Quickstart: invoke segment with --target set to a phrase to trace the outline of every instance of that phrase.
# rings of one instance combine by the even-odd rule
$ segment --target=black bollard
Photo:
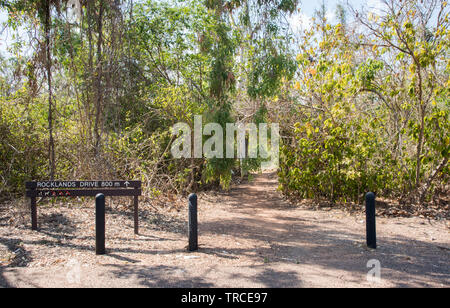
[[[197,195],[192,193],[189,197],[189,223],[188,227],[189,243],[189,251],[194,251],[198,250],[198,229],[197,208]]]
[[[102,194],[98,194],[96,197],[96,255],[103,255],[106,253],[105,246],[105,196]]]
[[[377,248],[376,237],[376,227],[375,198],[375,194],[371,192],[369,192],[366,196],[366,230],[367,246],[370,248],[375,249]]]
[[[35,231],[38,229],[37,216],[37,212],[36,199],[35,197],[31,197],[31,216],[32,226],[32,230]]]
[[[139,205],[138,196],[134,196],[134,232],[137,236],[139,233]]]

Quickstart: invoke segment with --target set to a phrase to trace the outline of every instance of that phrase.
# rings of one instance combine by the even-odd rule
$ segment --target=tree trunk
[[[49,175],[51,180],[54,180],[55,174],[55,167],[56,163],[55,154],[55,146],[53,134],[53,120],[52,85],[52,77],[51,72],[52,64],[50,42],[51,15],[50,0],[45,1],[45,25],[46,47],[46,51],[47,61],[46,65],[48,88],[48,114],[49,136],[49,147],[48,151],[49,161]]]
[[[100,123],[102,120],[103,96],[102,80],[103,70],[102,52],[103,40],[103,25],[104,1],[100,0],[99,13],[97,19],[97,31],[98,35],[97,46],[97,56],[96,83],[96,109],[94,131],[95,141],[95,155],[98,155],[100,148],[101,139],[100,128]]]
[[[421,122],[419,136],[417,147],[416,162],[416,176],[415,183],[416,187],[419,187],[420,183],[420,179],[421,161],[422,150],[423,146],[424,132],[424,111],[423,113],[421,109],[420,116],[421,118]]]
[[[416,166],[416,174],[415,185],[417,189],[420,185],[420,181],[421,161],[421,157],[423,148],[424,138],[425,121],[426,111],[426,107],[423,101],[423,87],[422,74],[420,66],[420,62],[416,61],[418,68],[418,78],[419,82],[418,87],[418,98],[419,106],[418,108],[420,120],[420,129],[418,143],[417,147]]]
[[[419,198],[419,202],[422,203],[423,203],[428,192],[432,183],[434,180],[439,174],[444,169],[448,162],[448,158],[444,158],[443,160],[434,171],[430,176],[424,185],[419,193],[420,194]]]

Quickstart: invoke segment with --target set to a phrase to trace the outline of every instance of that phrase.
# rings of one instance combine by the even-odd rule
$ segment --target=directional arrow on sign
[[[127,180],[124,184],[127,188],[128,188],[128,187],[130,184]]]

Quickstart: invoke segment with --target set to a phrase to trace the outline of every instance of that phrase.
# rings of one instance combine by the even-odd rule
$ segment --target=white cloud
[[[328,10],[326,14],[327,22],[330,23],[335,23],[336,21],[336,12],[333,10]]]
[[[296,31],[309,28],[312,26],[312,16],[310,16],[302,12],[291,15],[289,18],[289,21],[294,31]],[[327,22],[330,23],[335,23],[337,20],[336,12],[333,10],[328,10],[326,14]]]
[[[369,12],[380,15],[382,14],[384,7],[384,3],[380,0],[367,0],[367,7]]]
[[[309,28],[312,24],[312,18],[309,16],[303,13],[298,13],[291,15],[289,18],[290,23],[294,31],[297,32],[303,29]]]

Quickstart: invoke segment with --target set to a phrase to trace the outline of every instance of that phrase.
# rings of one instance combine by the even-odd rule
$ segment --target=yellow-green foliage
[[[432,41],[421,34],[420,23],[411,21],[414,15],[411,11],[400,11],[397,16],[386,16],[371,26],[377,34],[362,36],[356,39],[340,25],[336,26],[317,24],[304,33],[302,51],[297,58],[299,65],[299,79],[294,86],[296,94],[301,98],[289,120],[296,122],[295,127],[290,129],[286,128],[284,142],[281,152],[280,187],[285,193],[307,198],[321,198],[344,202],[361,200],[365,192],[374,191],[380,196],[393,197],[408,195],[430,180],[445,184],[449,178],[448,162],[450,145],[450,105],[448,88],[449,68],[442,65],[449,61],[448,30],[440,28],[428,35],[433,37]],[[398,16],[405,16],[409,21],[402,25],[396,20]],[[317,42],[317,33],[323,33],[322,38]]]

